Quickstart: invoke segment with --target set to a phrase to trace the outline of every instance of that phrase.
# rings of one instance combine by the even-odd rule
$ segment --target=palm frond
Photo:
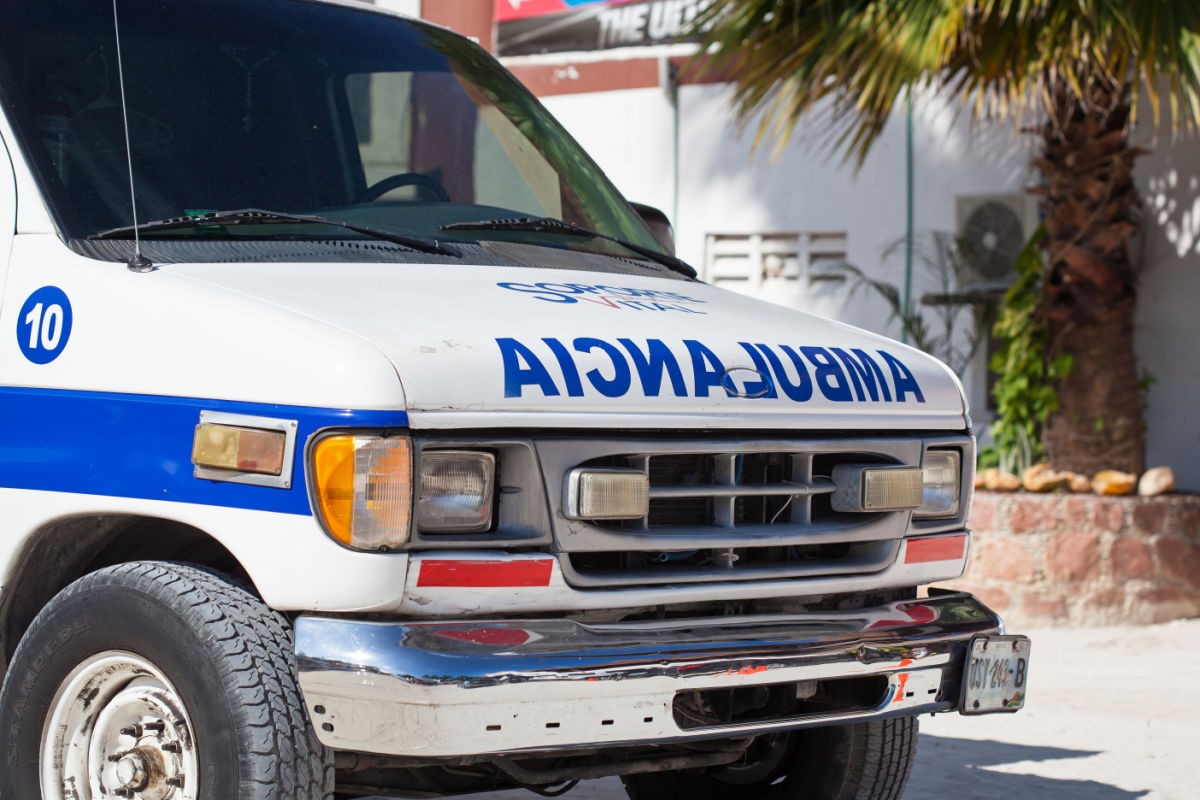
[[[1003,118],[1018,120],[1035,108],[1054,108],[1056,86],[1067,86],[1074,102],[1086,106],[1094,102],[1091,86],[1107,86],[1106,99],[1128,84],[1135,98],[1130,123],[1141,113],[1175,130],[1200,127],[1200,3],[1195,0],[832,0],[718,0],[697,22],[706,32],[703,49],[712,68],[736,74],[735,109],[744,122],[761,113],[757,140],[786,140],[805,117],[817,111],[824,143],[860,164],[905,93],[926,85],[938,89],[963,105],[977,120]],[[1168,100],[1163,114],[1163,86]]]

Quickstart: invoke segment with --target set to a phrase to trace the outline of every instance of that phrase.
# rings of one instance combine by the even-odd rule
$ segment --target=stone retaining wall
[[[1176,494],[1150,498],[1060,494],[1000,493],[981,491],[975,493],[969,524],[975,534],[968,573],[949,585],[973,592],[1014,625],[1098,625],[1122,623],[1152,623],[1200,615],[1200,495]]]

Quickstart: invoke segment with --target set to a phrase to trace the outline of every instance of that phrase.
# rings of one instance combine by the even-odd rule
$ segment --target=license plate
[[[971,641],[964,674],[961,713],[976,714],[1017,711],[1024,706],[1031,640],[1024,636],[978,636]]]

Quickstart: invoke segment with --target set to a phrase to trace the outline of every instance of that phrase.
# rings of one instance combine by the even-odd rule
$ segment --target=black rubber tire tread
[[[854,791],[843,796],[857,800],[899,800],[903,796],[917,748],[919,724],[916,717],[901,717],[868,723],[861,727],[867,728],[852,739],[852,767],[849,773],[858,775],[855,787],[845,787]]]
[[[118,586],[147,596],[165,606],[204,643],[204,651],[196,656],[210,658],[227,697],[208,700],[229,702],[238,750],[237,800],[329,800],[332,796],[334,776],[331,752],[318,742],[309,722],[297,682],[292,632],[285,618],[221,574],[181,563],[147,562],[124,563],[90,573],[63,590],[38,615],[14,655],[10,676],[24,664],[23,651],[39,629],[50,624],[56,610],[76,598],[100,588]],[[7,681],[0,696],[0,711],[6,708],[5,696],[16,681]],[[188,676],[167,675],[178,687]]]
[[[667,797],[685,797],[691,800],[901,800],[909,777],[918,742],[918,721],[914,716],[800,730],[792,734],[790,764],[775,777],[754,785],[738,785],[719,780],[720,768],[673,771],[622,776],[626,792],[631,800],[660,800]]]

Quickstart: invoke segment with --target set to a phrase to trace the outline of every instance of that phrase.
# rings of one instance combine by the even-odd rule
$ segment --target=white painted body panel
[[[350,551],[326,536],[312,517],[281,513],[207,505],[69,493],[0,489],[0,505],[3,509],[4,532],[0,539],[0,564],[5,565],[0,592],[13,580],[12,569],[21,567],[26,544],[45,524],[72,517],[120,514],[141,515],[188,524],[206,532],[232,552],[251,575],[265,602],[277,609],[368,613],[394,611],[399,605],[409,560],[407,554],[384,554]],[[37,571],[37,565],[25,566]]]
[[[918,351],[861,330],[693,282],[586,272],[471,266],[368,264],[222,264],[170,266],[165,271],[269,302],[374,343],[393,361],[403,381],[412,425],[417,428],[518,427],[778,428],[797,430],[965,429],[965,409],[958,381],[941,363]],[[737,397],[719,388],[696,391],[686,339],[701,342],[728,368],[753,366],[741,343],[887,350],[911,369],[925,400],[832,402],[817,391],[802,404],[785,398]],[[583,396],[569,397],[563,370],[543,340],[554,337],[567,346],[583,336],[611,343],[623,337],[642,345],[651,338],[666,342],[679,363],[688,397],[677,397],[667,388],[654,398],[641,391],[635,370],[629,392],[606,398],[583,378]],[[524,386],[520,397],[505,397],[505,372],[497,339],[507,336],[529,346],[545,367],[560,394],[551,397],[537,387]],[[686,302],[660,298],[668,311],[623,306],[621,296],[638,292],[677,294],[688,298]],[[608,377],[615,368],[607,355],[572,352],[580,376],[595,368]],[[568,302],[543,299],[565,295],[537,291],[537,284],[610,287],[613,291],[567,295]]]
[[[34,364],[24,358],[10,332],[0,340],[0,385],[151,395],[223,399],[331,408],[404,409],[403,388],[387,356],[369,341],[261,297],[254,297],[190,280],[167,269],[144,274],[133,273],[122,263],[96,261],[74,254],[54,235],[17,235],[0,313],[0,329],[14,332],[22,303],[33,291],[50,283],[62,289],[71,300],[74,318],[70,339],[61,356],[46,365]]]

